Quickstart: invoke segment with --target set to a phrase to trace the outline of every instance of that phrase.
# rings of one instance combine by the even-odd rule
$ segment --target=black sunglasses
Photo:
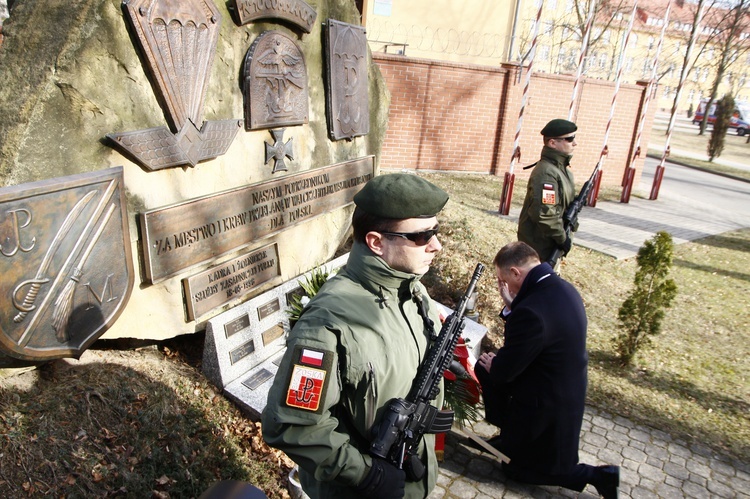
[[[431,229],[419,232],[406,233],[398,232],[381,232],[381,234],[400,237],[410,240],[414,242],[419,246],[423,246],[428,244],[434,236],[438,234],[439,230],[439,225]]]
[[[556,139],[559,140],[564,140],[570,143],[571,143],[575,140],[575,136],[570,136],[568,137],[560,137]]]

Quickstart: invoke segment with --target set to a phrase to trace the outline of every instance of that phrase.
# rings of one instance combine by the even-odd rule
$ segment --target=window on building
[[[550,47],[547,45],[541,45],[539,48],[539,54],[538,56],[541,61],[548,61],[549,59]]]
[[[648,44],[647,46],[649,51],[653,50],[654,46],[655,40],[653,36],[650,36],[648,39]]]
[[[606,53],[602,53],[599,57],[598,64],[600,69],[605,69],[607,65],[608,59],[608,57]]]

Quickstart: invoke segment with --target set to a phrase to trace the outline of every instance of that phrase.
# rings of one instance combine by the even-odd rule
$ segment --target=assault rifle
[[[476,267],[466,291],[455,310],[445,321],[437,338],[427,353],[406,399],[396,397],[390,401],[380,424],[377,428],[377,434],[370,448],[370,454],[388,461],[395,466],[406,471],[408,481],[418,481],[424,476],[425,468],[416,453],[424,433],[439,433],[449,431],[453,421],[453,411],[442,411],[429,404],[439,393],[439,384],[444,372],[452,361],[454,350],[464,326],[467,303],[485,267],[480,263]]]
[[[588,198],[591,190],[594,184],[595,178],[599,170],[599,165],[598,163],[593,172],[587,181],[583,185],[578,195],[567,208],[563,215],[563,226],[567,237],[570,237],[573,228],[577,223],[578,216],[583,207],[587,205]],[[559,260],[562,256],[562,250],[558,247],[553,252],[548,261],[549,265],[554,268]]]

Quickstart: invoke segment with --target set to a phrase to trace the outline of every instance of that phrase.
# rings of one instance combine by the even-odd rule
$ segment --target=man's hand
[[[404,471],[399,469],[382,459],[373,458],[371,468],[360,485],[356,489],[364,497],[369,499],[392,498],[400,498],[404,497],[405,492],[404,488],[406,475]]]
[[[478,360],[479,365],[485,369],[485,371],[489,373],[491,368],[492,362],[496,354],[491,352],[487,352],[481,354]]]
[[[515,297],[509,290],[507,282],[498,280],[498,287],[500,295],[504,303],[505,307],[509,310],[511,309],[511,305]]]

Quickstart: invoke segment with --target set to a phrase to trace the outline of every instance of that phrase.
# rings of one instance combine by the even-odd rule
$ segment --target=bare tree
[[[718,11],[717,22],[714,29],[716,36],[714,41],[719,53],[715,60],[710,61],[714,74],[713,84],[711,86],[709,99],[706,105],[706,109],[700,127],[699,135],[704,134],[707,123],[710,108],[715,100],[722,82],[733,64],[750,50],[750,39],[741,36],[750,29],[750,0],[738,0],[730,9],[715,7],[714,12]]]

